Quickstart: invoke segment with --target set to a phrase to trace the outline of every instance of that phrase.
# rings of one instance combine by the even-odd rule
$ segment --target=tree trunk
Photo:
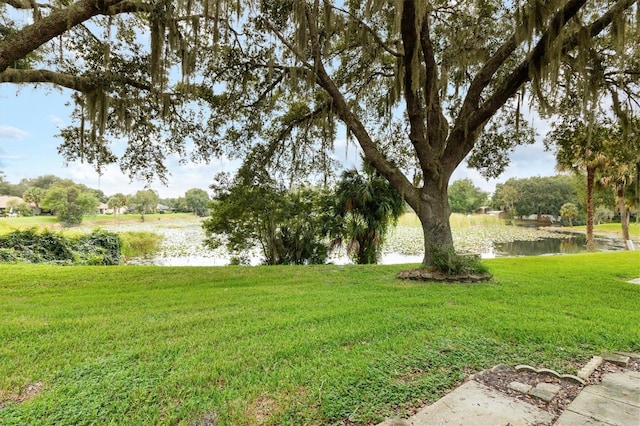
[[[628,242],[630,240],[629,231],[629,216],[626,209],[624,195],[624,185],[616,185],[616,192],[621,221],[622,235],[625,251],[630,249]]]
[[[423,261],[423,267],[428,267],[432,265],[433,255],[433,248],[435,247],[441,250],[453,250],[453,241],[449,219],[451,215],[448,198],[448,193],[446,183],[440,189],[437,184],[433,183],[425,185],[421,192],[421,196],[416,205],[410,204],[415,211],[421,223],[423,229],[425,253]]]
[[[594,225],[593,221],[594,217],[593,194],[594,183],[595,179],[595,167],[587,167],[587,194],[586,205],[587,209],[586,230],[586,236],[587,240],[586,245],[587,252],[592,252],[595,250],[594,235],[593,236],[594,229]]]

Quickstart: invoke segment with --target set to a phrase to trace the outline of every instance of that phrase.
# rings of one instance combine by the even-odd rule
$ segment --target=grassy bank
[[[607,224],[594,225],[594,232],[598,233],[609,234],[622,234],[621,225],[620,223],[607,223]],[[640,237],[640,223],[631,223],[629,226],[629,232],[630,236],[634,237]],[[576,226],[568,229],[586,231],[586,226]]]
[[[398,282],[394,277],[400,266],[235,267],[213,268],[0,266],[0,407],[0,424],[187,424],[205,419],[220,424],[337,424],[349,420],[357,424],[375,422],[434,400],[458,384],[469,373],[501,363],[524,363],[575,372],[575,362],[585,362],[591,355],[610,350],[640,351],[639,321],[640,286],[624,282],[640,276],[640,256],[637,251],[570,256],[494,259],[488,263],[496,281],[480,285],[450,285]]]
[[[30,217],[17,217],[13,218],[7,217],[0,217],[0,233],[5,233],[20,229],[26,229],[34,227],[52,229],[65,229],[58,221],[55,216],[34,216]],[[109,215],[97,215],[85,216],[81,225],[83,227],[98,227],[108,225],[134,223],[141,223],[142,221],[140,214],[126,214],[117,216]],[[177,219],[182,220],[192,220],[196,221],[200,219],[189,213],[176,213],[174,214],[153,214],[145,215],[145,222],[168,223]],[[72,231],[79,227],[71,227],[66,230]]]

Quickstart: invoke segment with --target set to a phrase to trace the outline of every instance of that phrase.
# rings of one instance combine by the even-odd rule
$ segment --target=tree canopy
[[[331,210],[331,219],[327,221],[328,234],[332,239],[331,247],[345,244],[347,253],[353,261],[359,264],[371,264],[380,261],[382,249],[389,226],[395,224],[400,215],[405,212],[405,205],[401,196],[372,166],[365,161],[362,172],[355,169],[344,171],[336,187]]]
[[[595,251],[595,246],[593,229],[594,217],[594,208],[593,193],[597,171],[607,167],[607,153],[606,146],[610,145],[613,137],[611,126],[601,122],[588,124],[578,119],[574,116],[565,116],[562,122],[555,124],[545,141],[546,144],[554,143],[556,147],[556,156],[557,166],[559,170],[578,172],[586,172],[586,199],[587,221],[586,227],[587,241],[587,251]]]
[[[127,199],[125,195],[121,193],[116,193],[108,199],[107,204],[108,208],[114,211],[113,212],[114,216],[117,216],[122,208],[126,206],[127,202]]]
[[[485,205],[488,200],[488,193],[483,191],[474,185],[470,178],[454,181],[450,186],[448,192],[451,211],[455,213],[472,213],[477,209]]]
[[[198,216],[206,216],[208,212],[208,204],[211,200],[208,193],[202,189],[196,188],[191,188],[185,192],[185,200],[186,204],[191,212]]]
[[[589,124],[573,114],[563,114],[561,122],[555,123],[544,143],[555,146],[557,163],[560,170],[569,170],[579,173],[586,173],[587,250],[594,251],[593,227],[595,214],[594,191],[597,181],[604,186],[610,186],[616,194],[623,227],[624,240],[628,240],[628,231],[624,225],[629,220],[625,198],[625,188],[633,188],[638,181],[637,170],[640,163],[640,121],[635,117],[630,117],[626,126],[616,125],[607,119],[597,119]]]
[[[564,175],[558,175],[553,177],[534,177],[521,179],[513,178],[508,179],[504,184],[497,184],[493,198],[495,203],[505,204],[512,203],[512,208],[515,209],[517,215],[524,216],[545,214],[558,216],[562,205],[566,203],[578,204],[577,193],[571,177]]]
[[[115,138],[125,138],[129,144],[119,159],[122,169],[142,177],[165,176],[164,160],[170,153],[197,160],[226,155],[290,176],[327,174],[333,167],[330,151],[341,130],[419,215],[425,235],[425,264],[431,263],[430,246],[452,247],[447,188],[452,173],[466,158],[492,176],[502,171],[513,146],[531,141],[531,133],[519,110],[524,101],[549,114],[569,96],[579,96],[585,108],[600,100],[596,95],[605,86],[621,121],[637,103],[639,25],[637,0],[476,1],[360,0],[347,1],[293,0],[246,2],[223,0],[184,1],[79,0],[75,3],[4,1],[5,7],[31,9],[34,24],[20,27],[3,11],[3,37],[0,41],[0,81],[54,83],[74,90],[76,124],[62,131],[61,153],[71,160],[82,159],[100,166],[118,159],[109,144]],[[145,46],[139,31],[145,24],[151,45]]]
[[[569,226],[572,227],[573,225],[573,219],[578,216],[579,211],[577,206],[575,204],[571,203],[566,203],[561,206],[560,212],[560,216],[569,220]]]
[[[44,198],[40,201],[43,207],[54,212],[60,222],[67,226],[77,225],[81,223],[84,215],[95,214],[99,201],[91,190],[84,185],[76,184],[69,180],[62,180],[53,183],[45,193]]]
[[[328,256],[328,250],[323,237],[329,195],[324,191],[307,188],[299,188],[294,191],[288,191],[272,179],[264,175],[256,178],[244,168],[233,178],[224,174],[218,175],[212,188],[214,192],[214,199],[209,205],[210,216],[202,223],[206,236],[205,244],[214,249],[224,245],[233,256],[232,262],[248,263],[253,250],[257,247],[265,264],[271,265],[290,264],[323,264]]]
[[[157,205],[159,201],[159,197],[157,193],[151,189],[147,189],[138,191],[132,196],[127,200],[128,204],[128,207],[134,210],[141,215],[141,219],[144,221],[145,214],[153,213],[156,211]]]

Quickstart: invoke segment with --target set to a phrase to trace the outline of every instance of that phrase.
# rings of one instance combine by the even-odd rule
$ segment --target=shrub
[[[247,266],[251,264],[251,260],[248,256],[244,255],[240,254],[242,255],[233,256],[230,258],[230,262],[229,265],[234,266]]]
[[[73,246],[71,242],[61,234],[46,230],[39,232],[36,227],[24,230],[17,230],[7,234],[0,236],[0,248],[11,249],[15,251],[16,258],[26,262],[34,263],[53,262],[71,262],[74,258]]]
[[[122,254],[128,258],[152,255],[158,252],[163,238],[161,235],[151,232],[125,232],[120,234],[122,242]]]
[[[611,220],[615,216],[615,212],[611,209],[605,206],[601,205],[595,209],[594,218],[594,222],[599,225],[603,222],[607,222]]]
[[[14,263],[19,261],[19,257],[17,252],[13,249],[9,248],[0,248],[0,263]]]
[[[116,265],[120,263],[121,255],[121,240],[117,233],[110,232],[96,228],[91,234],[85,235],[78,238],[77,245],[77,249],[79,257],[78,263],[96,265]]]
[[[24,230],[17,230],[0,236],[0,262],[5,263],[23,262],[32,263],[73,264],[110,265],[120,264],[120,251],[121,247],[120,240],[117,234],[100,230],[96,230],[90,234],[77,237],[66,237],[65,235],[47,230],[38,231],[36,227]]]
[[[462,255],[458,254],[451,248],[445,249],[435,246],[431,246],[432,258],[432,268],[436,271],[450,275],[473,274],[484,274],[488,272],[487,268],[481,261],[479,256],[475,255]]]
[[[273,265],[284,264],[322,264],[326,261],[327,249],[323,236],[324,216],[326,209],[326,192],[310,188],[299,188],[292,192],[281,187],[267,176],[254,176],[250,170],[242,169],[232,182],[223,176],[218,178],[215,200],[209,206],[211,216],[202,223],[206,234],[205,245],[213,250],[225,244],[229,253],[235,258],[241,259],[251,253],[256,246],[261,250],[265,264]]]

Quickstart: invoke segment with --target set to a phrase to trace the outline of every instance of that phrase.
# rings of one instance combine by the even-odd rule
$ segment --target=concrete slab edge
[[[604,361],[602,357],[598,356],[593,356],[591,360],[587,364],[581,368],[577,374],[577,376],[583,379],[587,379],[602,363]]]
[[[548,374],[556,377],[562,379],[566,379],[574,381],[581,385],[585,385],[586,381],[578,376],[567,374],[561,374],[551,369],[543,368],[538,369],[534,367],[527,365],[517,365],[515,368],[516,371],[520,371],[524,370],[534,372],[538,374]]]
[[[605,353],[607,354],[602,354],[601,357],[606,361],[626,368],[627,367],[630,360],[629,356],[613,353]]]
[[[614,353],[619,355],[626,356],[633,359],[640,359],[640,353],[636,353],[619,351],[615,351]]]

